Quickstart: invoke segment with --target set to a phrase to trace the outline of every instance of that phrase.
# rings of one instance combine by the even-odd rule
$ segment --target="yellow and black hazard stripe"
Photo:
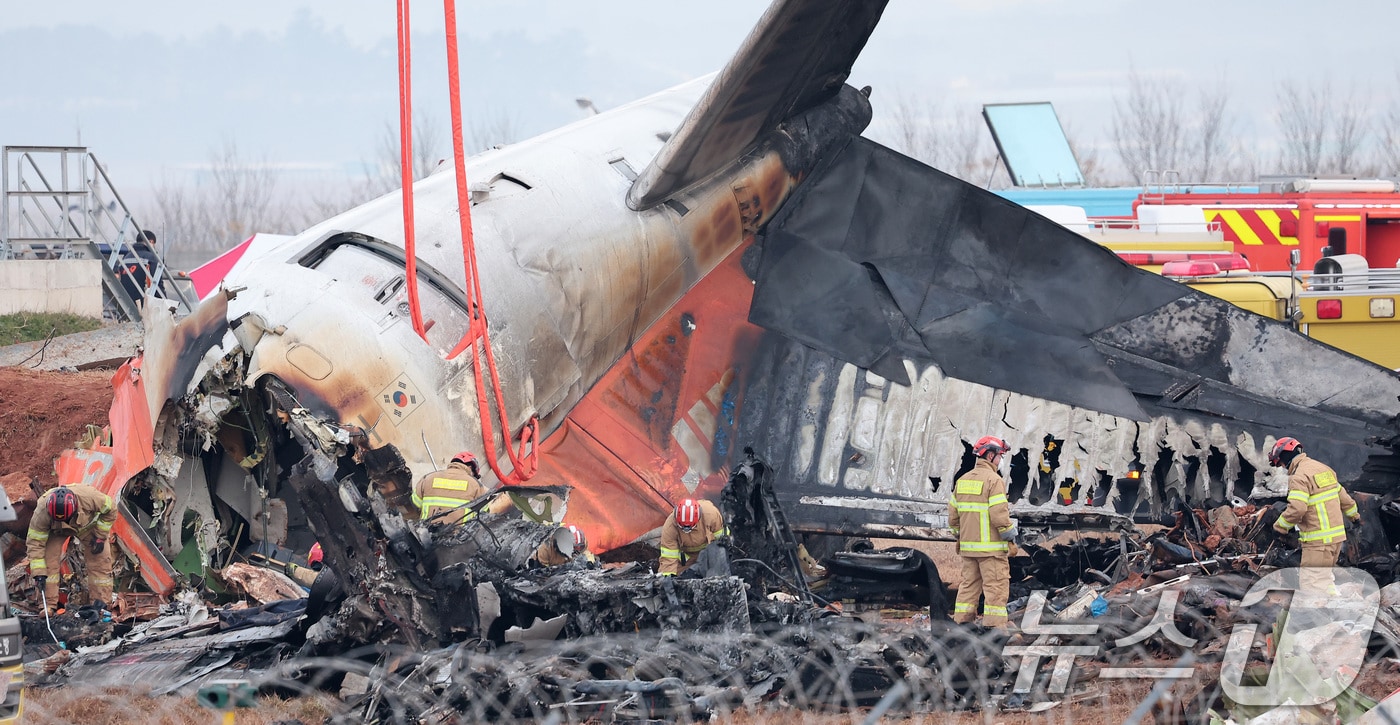
[[[1203,208],[1207,223],[1218,222],[1227,241],[1250,246],[1275,245],[1296,246],[1299,242],[1297,236],[1283,236],[1280,230],[1281,220],[1290,219],[1296,224],[1299,218],[1298,209],[1236,208]]]

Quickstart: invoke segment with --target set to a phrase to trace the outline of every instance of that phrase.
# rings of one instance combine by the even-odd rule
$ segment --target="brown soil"
[[[87,424],[106,425],[113,396],[110,371],[78,372],[45,372],[12,367],[0,369],[0,476],[20,472],[39,479],[45,488],[56,485],[53,461],[61,451],[72,446],[81,436]]]
[[[220,715],[214,711],[201,707],[194,698],[154,697],[138,694],[134,690],[67,687],[51,689],[30,689],[25,692],[25,723],[41,724],[80,723],[100,725],[206,725],[220,721]],[[327,695],[286,700],[270,697],[261,698],[255,708],[237,710],[233,721],[242,725],[268,725],[282,721],[300,721],[308,725],[319,725],[335,712],[338,703]]]

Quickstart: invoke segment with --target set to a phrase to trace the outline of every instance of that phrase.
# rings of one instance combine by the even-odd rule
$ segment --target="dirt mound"
[[[87,424],[106,425],[113,396],[110,371],[76,372],[45,372],[12,367],[0,369],[0,475],[22,472],[39,479],[46,488],[56,485],[53,463],[59,452],[72,446],[81,436]]]

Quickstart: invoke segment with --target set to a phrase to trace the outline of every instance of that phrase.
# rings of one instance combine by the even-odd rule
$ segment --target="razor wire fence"
[[[1039,722],[1087,723],[1120,722],[1146,701],[1148,712],[1172,705],[1185,712],[1205,713],[1216,702],[1207,667],[1198,679],[1168,684],[1167,695],[1147,703],[1154,681],[1110,682],[1094,678],[1104,658],[1078,658],[1064,692],[1053,692],[1054,658],[1040,660],[1027,692],[1015,692],[1022,658],[1006,655],[1007,634],[919,619],[870,625],[847,617],[763,631],[727,633],[650,631],[567,640],[490,644],[473,641],[428,653],[387,646],[361,648],[329,657],[292,657],[263,670],[221,671],[182,687],[180,696],[146,697],[153,683],[132,683],[131,689],[93,689],[74,677],[60,687],[30,691],[26,722],[197,723],[218,721],[216,714],[195,704],[197,691],[214,681],[245,680],[263,696],[254,707],[236,711],[236,722],[370,723],[731,721],[796,723],[863,722],[894,716],[912,722],[1017,722],[1018,712]],[[1170,663],[1180,654],[1158,640],[1148,640],[1119,655],[1123,661]],[[1111,632],[1127,632],[1133,623],[1123,620]]]

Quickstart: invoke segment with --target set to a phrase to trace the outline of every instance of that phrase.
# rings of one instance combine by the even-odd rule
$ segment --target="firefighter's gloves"
[[[1002,541],[1009,542],[1015,541],[1019,534],[1019,528],[1017,524],[1013,523],[1010,527],[1000,531],[1000,537]]]
[[[727,549],[731,547],[733,543],[731,535],[725,534],[715,538],[714,543]]]
[[[92,541],[90,550],[93,555],[101,555],[105,549],[106,543],[105,539],[97,538]]]
[[[34,575],[32,579],[36,587],[42,588],[46,586],[47,576],[42,574],[40,575]]]
[[[1350,533],[1360,536],[1363,530],[1363,520],[1359,517],[1352,519],[1348,519],[1351,529]]]

